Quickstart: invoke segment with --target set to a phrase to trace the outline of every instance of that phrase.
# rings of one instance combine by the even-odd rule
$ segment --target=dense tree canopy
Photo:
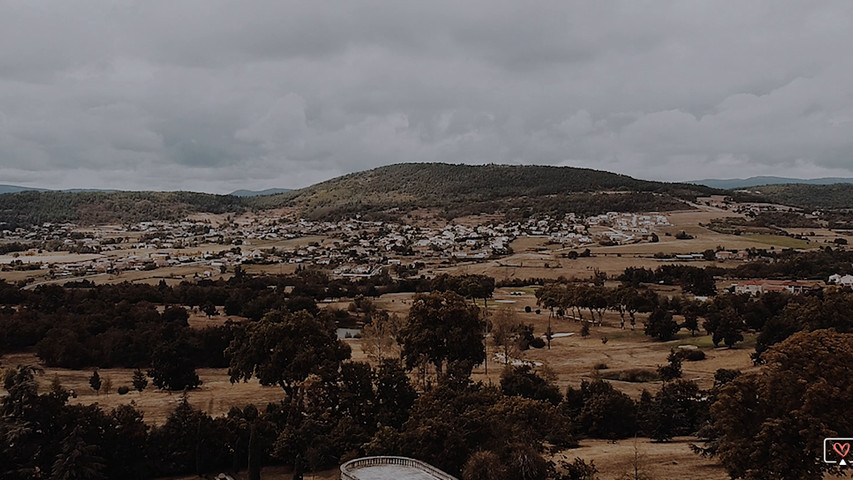
[[[232,382],[257,377],[262,385],[278,385],[289,395],[293,395],[298,388],[298,383],[306,379],[310,375],[318,375],[323,378],[333,378],[338,371],[341,362],[349,358],[350,348],[338,339],[333,325],[324,324],[307,312],[289,313],[274,311],[266,315],[262,320],[247,327],[245,334],[235,339],[228,348],[231,361],[229,372]]]
[[[465,301],[460,295],[450,292],[421,294],[414,296],[406,325],[402,329],[400,338],[403,348],[403,357],[408,368],[412,368],[425,361],[431,363],[440,375],[445,365],[452,362],[466,363],[469,372],[473,366],[482,363],[485,359],[484,337],[485,323],[480,317],[479,309]]]
[[[718,445],[716,454],[732,476],[751,480],[768,479],[822,479],[825,472],[833,471],[829,465],[820,462],[823,438],[844,436],[853,430],[853,421],[848,411],[853,401],[853,384],[849,380],[849,372],[853,370],[853,334],[836,333],[830,330],[796,333],[764,354],[766,365],[761,373],[740,375],[723,387],[711,409]]]

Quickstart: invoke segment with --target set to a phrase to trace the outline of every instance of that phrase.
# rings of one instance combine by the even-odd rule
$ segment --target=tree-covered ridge
[[[188,192],[24,192],[0,195],[0,221],[12,226],[67,221],[84,224],[121,223],[155,220],[178,220],[194,213],[239,213],[248,209],[261,210],[292,206],[298,207],[304,216],[317,220],[336,219],[361,215],[378,217],[423,208],[439,208],[447,218],[483,213],[504,213],[512,217],[524,217],[533,214],[561,215],[567,213],[592,215],[613,211],[663,211],[684,208],[683,200],[693,200],[697,196],[723,192],[702,186],[646,181],[608,172],[581,168],[527,165],[457,165],[433,163],[410,163],[393,165],[346,175],[299,190],[279,194],[249,197]]]
[[[765,186],[757,188],[758,194],[773,203],[793,206],[808,209],[853,209],[853,185],[847,184],[821,185],[792,184],[790,185],[777,185]]]
[[[15,226],[50,222],[54,223],[71,222],[82,224],[124,223],[157,220],[179,220],[190,214],[201,212],[214,213],[241,212],[246,208],[238,197],[179,191],[177,192],[23,192],[0,195],[0,221]]]
[[[277,198],[303,208],[308,215],[315,218],[345,216],[354,213],[369,213],[392,209],[407,210],[426,207],[440,207],[450,216],[528,208],[540,213],[567,213],[559,206],[567,203],[574,208],[591,202],[599,205],[585,213],[600,213],[617,209],[610,206],[627,200],[632,203],[639,199],[641,205],[664,211],[685,206],[674,198],[693,200],[697,196],[720,192],[709,187],[639,180],[628,176],[584,168],[526,165],[457,165],[437,163],[408,163],[388,166],[342,176]],[[627,196],[612,195],[591,197],[592,192],[620,192]],[[261,205],[276,201],[275,197],[260,199]],[[645,196],[631,197],[635,192],[642,192]],[[574,194],[585,194],[580,196],[575,201]]]

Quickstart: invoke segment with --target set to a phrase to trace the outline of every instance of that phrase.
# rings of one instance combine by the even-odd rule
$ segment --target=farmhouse
[[[752,281],[746,281],[731,285],[734,289],[735,293],[748,293],[753,295],[757,295],[774,291],[779,292],[786,291],[790,293],[797,294],[820,288],[820,284],[812,282],[791,281],[769,280],[756,280]]]

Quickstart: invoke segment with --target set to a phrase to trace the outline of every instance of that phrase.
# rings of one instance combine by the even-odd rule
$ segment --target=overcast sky
[[[808,177],[853,175],[853,1],[834,1],[535,1],[285,1],[155,0],[135,1],[1,0],[0,5],[0,183],[59,188],[182,189],[226,193],[239,188],[301,187],[342,174],[398,162],[545,164],[593,167],[648,179],[679,180],[770,175]]]

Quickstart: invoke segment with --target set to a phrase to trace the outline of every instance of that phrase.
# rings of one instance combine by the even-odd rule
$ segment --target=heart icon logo
[[[834,443],[833,445],[833,449],[839,456],[844,457],[849,453],[850,449],[850,443]]]

